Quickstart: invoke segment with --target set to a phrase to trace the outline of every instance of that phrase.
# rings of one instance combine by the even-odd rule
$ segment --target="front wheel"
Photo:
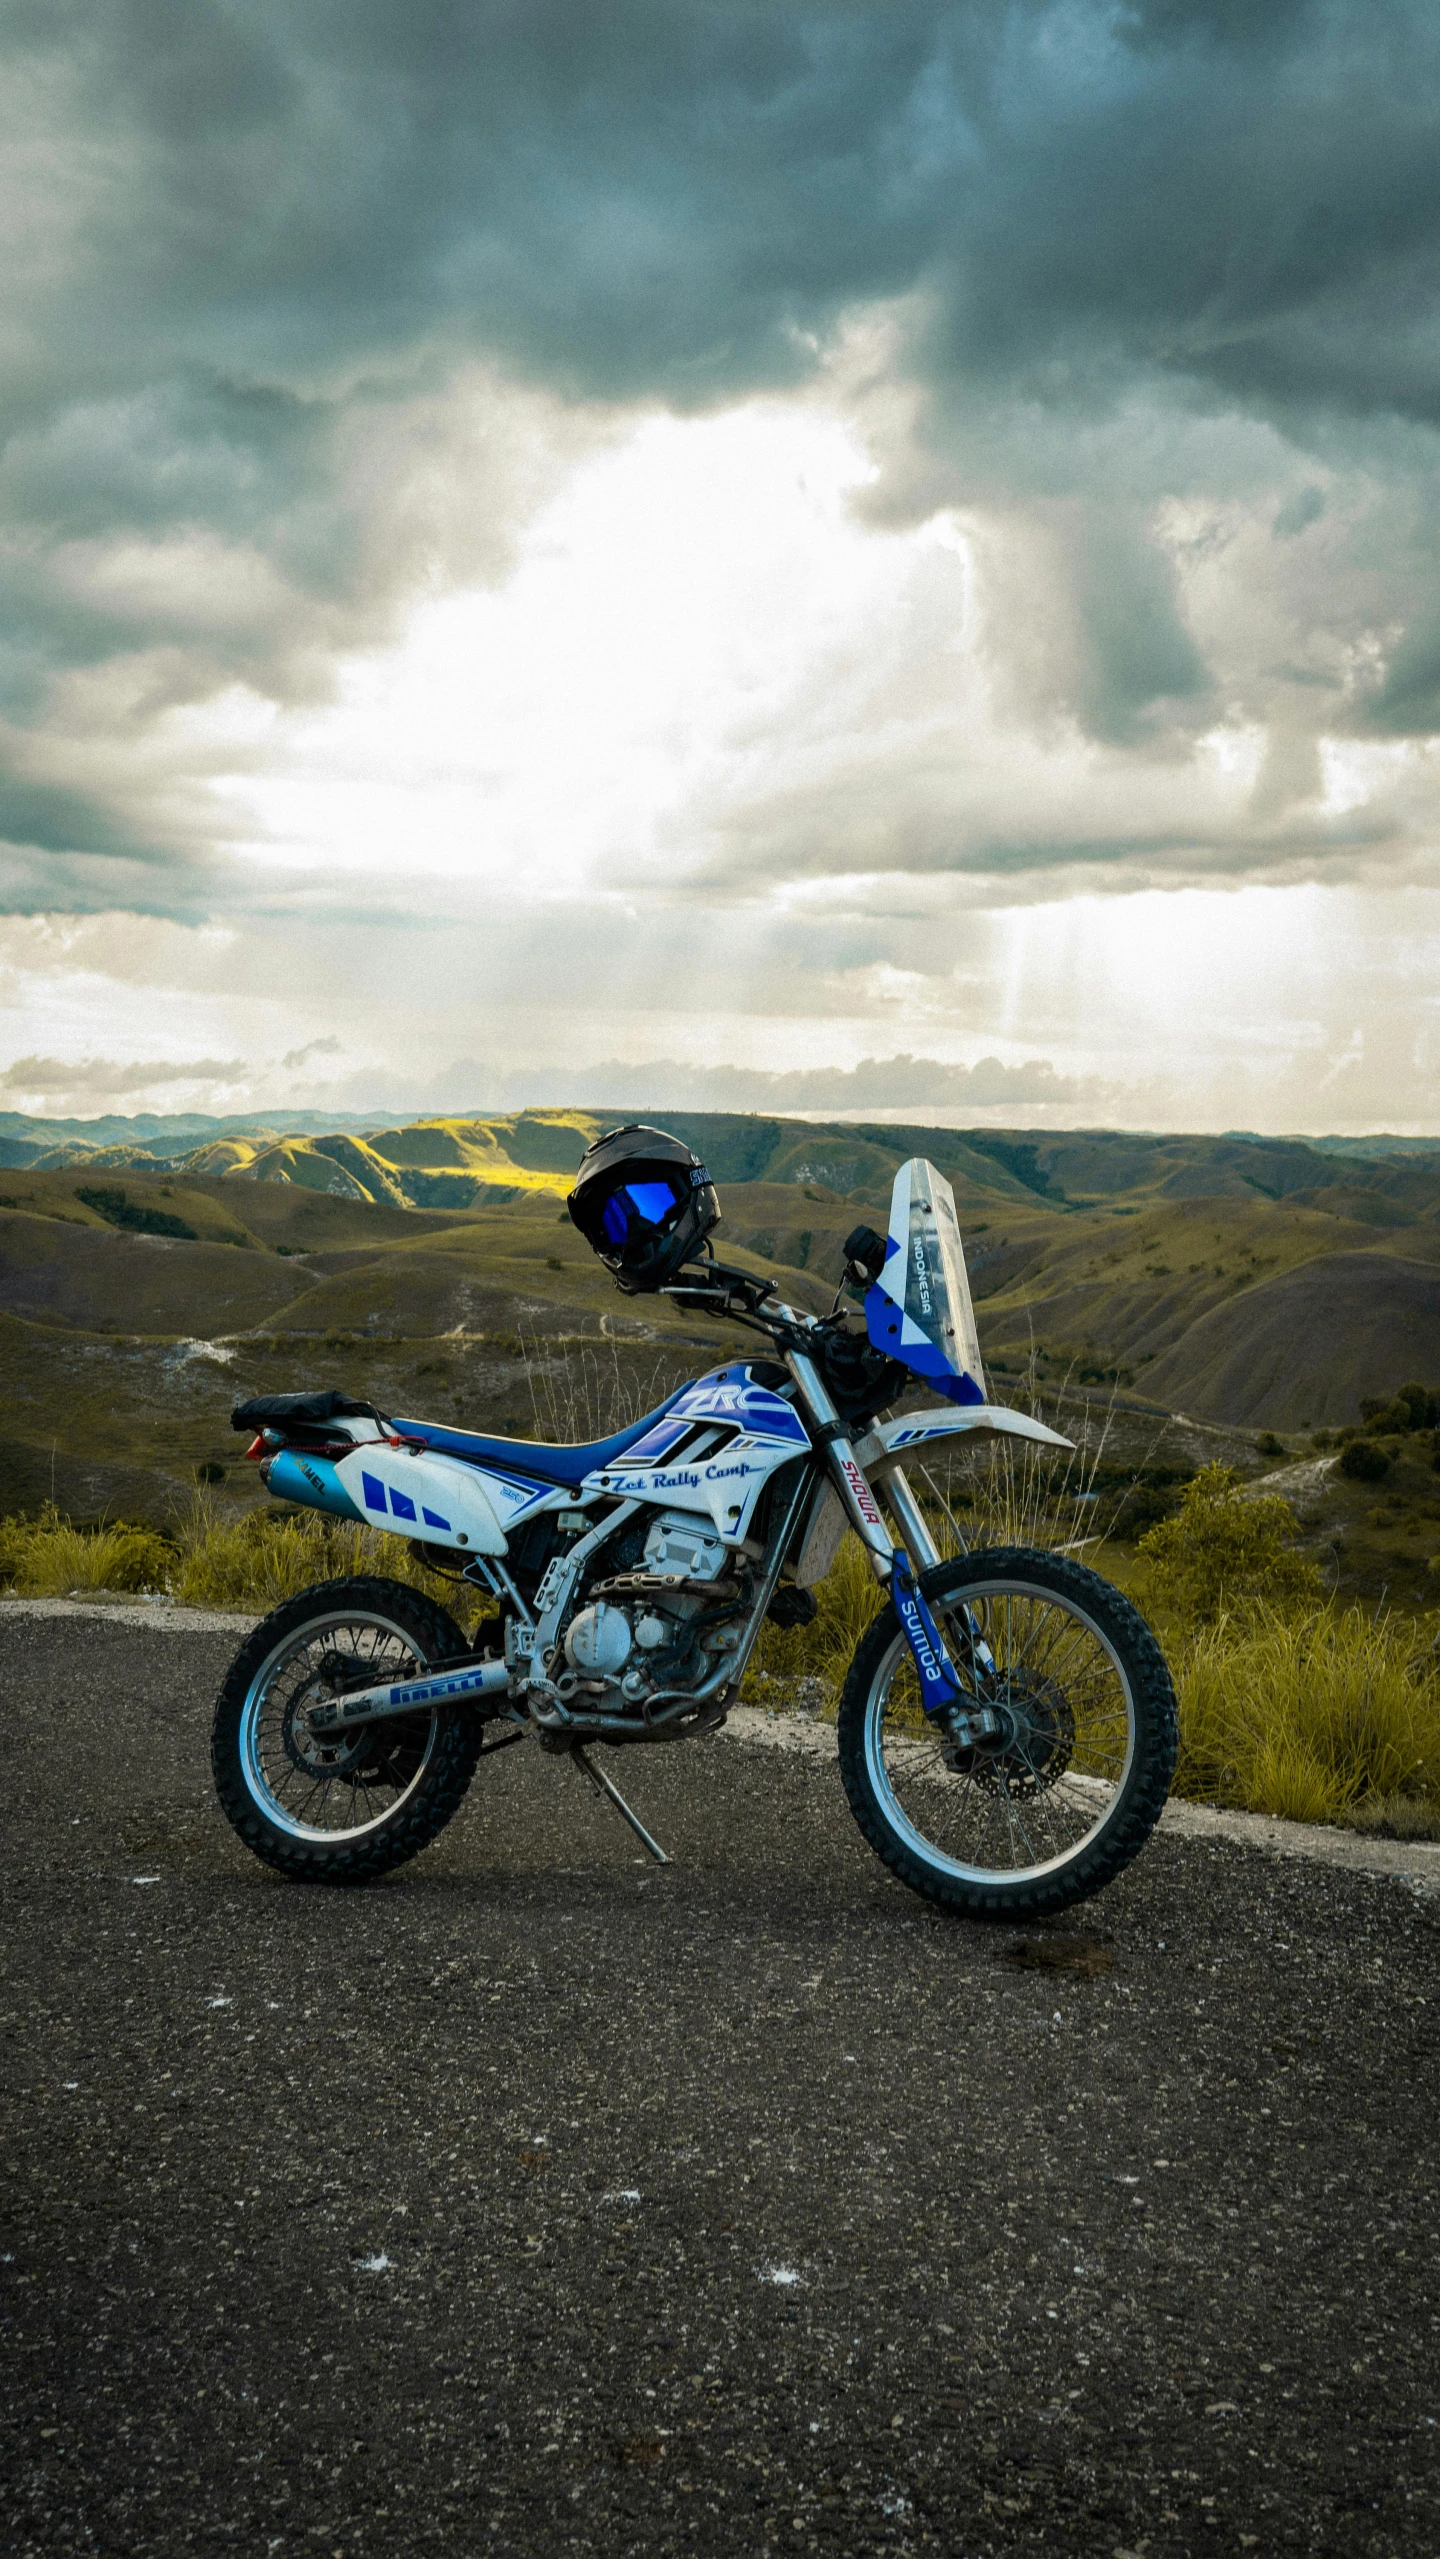
[[[217,1699],[212,1738],[212,1768],[220,1804],[242,1840],[261,1859],[297,1881],[344,1884],[374,1880],[425,1848],[459,1807],[476,1765],[483,1730],[479,1716],[464,1703],[440,1705],[336,1734],[313,1729],[311,1712],[350,1690],[417,1677],[442,1660],[467,1651],[464,1635],[446,1611],[406,1585],[368,1577],[316,1586],[279,1607],[246,1639]]]
[[[864,1835],[895,1874],[925,1898],[975,1916],[1041,1915],[1058,1911],[1105,1886],[1138,1853],[1159,1818],[1173,1776],[1178,1746],[1176,1700],[1164,1657],[1149,1626],[1126,1598],[1086,1567],[1055,1553],[1012,1548],[978,1552],[932,1568],[920,1582],[972,1702],[992,1709],[999,1729],[983,1744],[963,1750],[924,1714],[910,1648],[891,1607],[874,1620],[854,1655],[842,1694],[838,1735],[841,1771],[849,1802]]]

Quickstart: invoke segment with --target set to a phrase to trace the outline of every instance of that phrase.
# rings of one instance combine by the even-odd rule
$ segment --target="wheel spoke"
[[[408,1747],[381,1728],[361,1726],[322,1738],[311,1733],[307,1711],[362,1678],[372,1682],[379,1672],[398,1678],[426,1667],[412,1640],[396,1627],[370,1617],[337,1612],[333,1619],[306,1628],[265,1663],[249,1691],[241,1717],[241,1756],[247,1787],[271,1822],[296,1839],[334,1842],[363,1833],[388,1818],[417,1786],[429,1762],[438,1725],[434,1713],[406,1721]]]
[[[977,1700],[992,1707],[1001,1731],[947,1766],[940,1733],[922,1716],[909,1649],[897,1634],[875,1675],[866,1711],[865,1752],[877,1793],[911,1849],[943,1872],[997,1881],[1041,1873],[1070,1859],[1111,1818],[1134,1748],[1135,1708],[1120,1657],[1100,1627],[1076,1604],[1019,1576],[1011,1586],[990,1582],[949,1596],[938,1612],[956,1659],[968,1664]],[[977,1641],[988,1650],[994,1668],[983,1672],[973,1658]]]

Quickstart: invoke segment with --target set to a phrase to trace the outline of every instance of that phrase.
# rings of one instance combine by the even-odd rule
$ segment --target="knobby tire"
[[[409,1861],[436,1838],[463,1802],[482,1746],[483,1718],[462,1701],[428,1709],[434,1728],[429,1755],[417,1781],[391,1814],[358,1834],[337,1834],[334,1844],[295,1838],[268,1817],[245,1780],[241,1730],[255,1679],[278,1648],[310,1624],[349,1611],[376,1615],[404,1637],[416,1654],[420,1672],[470,1649],[460,1628],[446,1610],[409,1586],[374,1576],[318,1584],[279,1606],[246,1640],[227,1673],[216,1703],[212,1733],[212,1769],[219,1802],[236,1833],[253,1854],[291,1880],[336,1886],[368,1884]]]
[[[1134,1722],[1132,1759],[1111,1811],[1095,1832],[1049,1871],[1030,1880],[1007,1881],[1000,1869],[984,1879],[950,1874],[918,1857],[896,1827],[874,1785],[866,1754],[866,1724],[875,1685],[901,1630],[892,1606],[883,1609],[859,1642],[844,1684],[837,1723],[841,1774],[852,1813],[868,1842],[895,1876],[931,1903],[983,1919],[1051,1916],[1102,1889],[1135,1858],[1158,1822],[1174,1775],[1178,1746],[1177,1702],[1164,1656],[1152,1629],[1127,1597],[1087,1567],[1054,1552],[1013,1547],[977,1551],[930,1568],[919,1580],[932,1609],[1022,1582],[1064,1608],[1075,1607],[1109,1640],[1128,1686]]]

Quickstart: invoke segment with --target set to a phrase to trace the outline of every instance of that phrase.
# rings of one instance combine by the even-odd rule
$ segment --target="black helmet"
[[[719,1201],[707,1170],[680,1139],[644,1124],[632,1124],[603,1134],[584,1154],[567,1205],[572,1221],[627,1294],[658,1290],[695,1254],[720,1219]]]

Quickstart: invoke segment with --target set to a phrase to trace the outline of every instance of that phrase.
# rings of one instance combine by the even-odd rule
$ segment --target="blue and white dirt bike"
[[[461,1803],[481,1756],[524,1739],[574,1759],[659,1859],[663,1854],[592,1758],[590,1746],[668,1743],[714,1731],[733,1704],[762,1624],[802,1625],[847,1530],[859,1538],[886,1599],[852,1657],[839,1708],[839,1765],[850,1807],[867,1840],[896,1875],[928,1900],[974,1916],[1053,1913],[1097,1890],[1133,1859],[1159,1818],[1176,1761],[1176,1702],[1159,1644],[1127,1599],[1070,1555],[1011,1546],[942,1558],[904,1465],[983,1433],[1068,1448],[1038,1420],[987,1402],[954,1200],[941,1174],[917,1157],[896,1176],[887,1238],[860,1227],[845,1243],[847,1283],[864,1296],[865,1330],[837,1309],[820,1319],[780,1303],[762,1277],[709,1259],[675,1261],[644,1241],[647,1221],[685,1250],[719,1218],[692,1213],[709,1178],[677,1140],[665,1139],[680,1175],[608,1182],[599,1223],[571,1209],[625,1287],[643,1262],[678,1308],[733,1318],[765,1337],[764,1353],[715,1368],[606,1441],[555,1447],[386,1416],[333,1390],[258,1399],[237,1408],[273,1496],[405,1533],[435,1566],[479,1587],[498,1604],[471,1644],[449,1613],[407,1585],[371,1577],[319,1585],[278,1608],[240,1649],[217,1702],[212,1763],[224,1812],[255,1854],[295,1880],[356,1884],[385,1874],[433,1840]],[[918,1384],[940,1400],[883,1419]]]

